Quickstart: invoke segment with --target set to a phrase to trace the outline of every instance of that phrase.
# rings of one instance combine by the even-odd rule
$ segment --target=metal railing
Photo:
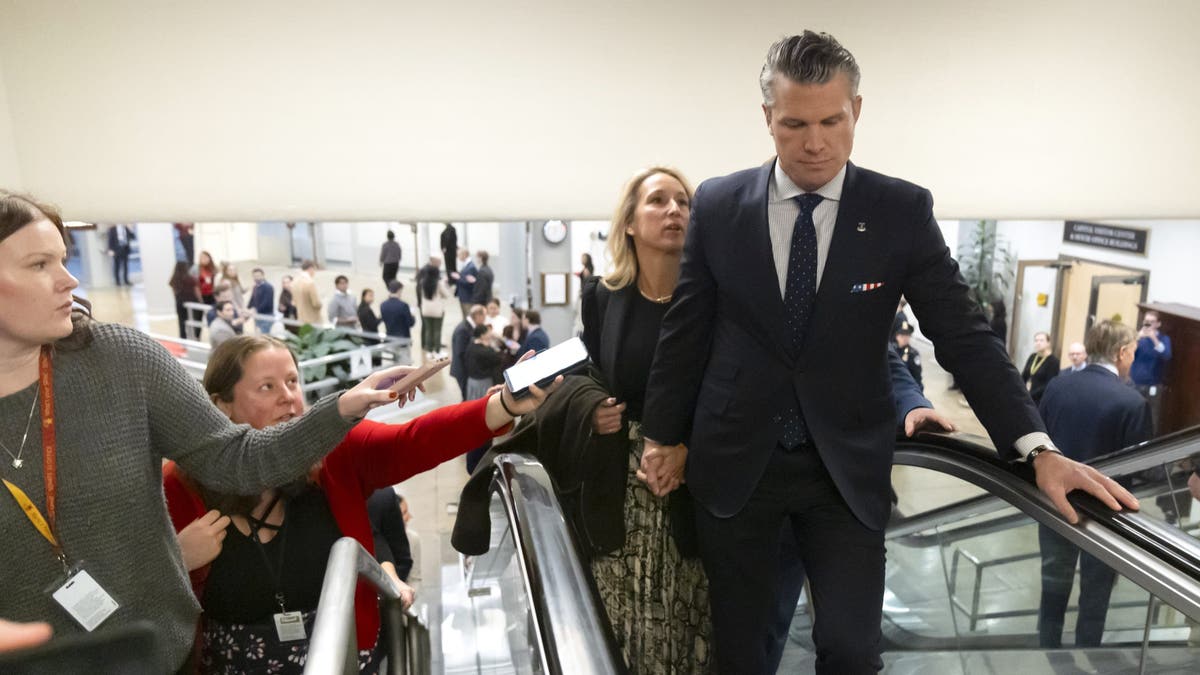
[[[431,650],[429,631],[411,610],[405,611],[402,607],[399,589],[374,558],[352,537],[343,537],[336,542],[330,552],[304,671],[305,675],[329,675],[335,673],[354,675],[358,673],[358,654],[355,618],[355,589],[360,580],[370,583],[380,597],[383,617],[381,639],[387,648],[389,673],[393,675],[426,675],[430,674]]]
[[[607,637],[610,633],[605,612],[591,589],[588,575],[579,556],[548,473],[536,460],[523,455],[507,453],[495,457],[496,468],[491,489],[503,503],[529,605],[530,635],[546,673],[576,675],[614,675],[623,671],[619,656],[614,654]]]

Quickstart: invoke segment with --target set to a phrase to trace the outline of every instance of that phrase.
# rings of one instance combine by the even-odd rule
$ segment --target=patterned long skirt
[[[274,625],[225,624],[214,621],[205,621],[201,639],[200,672],[206,674],[232,675],[237,674],[301,674],[304,668],[308,653],[309,640],[300,640],[281,643],[278,639]],[[359,675],[373,675],[377,674],[386,651],[383,645],[377,641],[376,649],[358,651]],[[316,612],[305,612],[304,619],[306,634],[311,638]]]
[[[711,672],[715,666],[711,658],[711,620],[708,596],[708,582],[699,560],[681,557],[670,534],[668,499],[655,497],[636,476],[644,443],[637,424],[631,430],[629,471],[627,477],[625,508],[626,539],[623,548],[613,554],[593,558],[591,569],[618,643],[632,674],[638,675],[691,675]]]

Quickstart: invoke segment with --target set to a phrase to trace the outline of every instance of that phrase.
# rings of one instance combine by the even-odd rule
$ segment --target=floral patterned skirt
[[[301,640],[282,642],[278,640],[274,624],[260,625],[228,624],[206,619],[201,639],[200,672],[206,674],[232,675],[239,674],[302,674],[306,662],[309,640]],[[358,651],[359,673],[373,675],[379,672],[384,653],[382,646],[378,641],[375,649]],[[306,612],[303,616],[307,636],[311,637],[316,612]]]
[[[616,638],[631,672],[637,675],[691,675],[712,672],[715,666],[711,658],[711,624],[707,578],[698,559],[682,558],[670,533],[668,499],[655,497],[636,475],[643,447],[640,429],[636,423],[631,430],[629,470],[627,477],[625,508],[626,539],[623,548],[610,555],[596,556],[590,566]]]

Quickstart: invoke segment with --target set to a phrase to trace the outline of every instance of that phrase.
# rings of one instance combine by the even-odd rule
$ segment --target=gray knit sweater
[[[70,561],[79,561],[121,606],[97,631],[142,618],[163,629],[171,669],[179,668],[189,653],[199,612],[164,503],[161,459],[172,458],[199,481],[226,492],[252,494],[298,477],[338,443],[351,426],[338,415],[335,396],[326,397],[300,419],[259,432],[230,422],[167,351],[143,333],[119,325],[94,324],[95,341],[86,349],[57,353],[54,364],[58,476],[58,531]],[[49,620],[57,637],[83,631],[45,591],[63,571],[48,543],[29,522],[7,490],[0,490],[0,618],[22,621]],[[14,469],[7,455],[0,456],[0,475],[22,488],[45,514],[45,500],[40,425],[34,423],[23,452],[24,468]],[[17,450],[37,385],[0,399],[0,437],[9,448]]]

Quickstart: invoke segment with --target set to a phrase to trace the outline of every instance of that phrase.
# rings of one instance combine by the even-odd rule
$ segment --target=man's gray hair
[[[835,77],[838,72],[846,73],[850,83],[851,96],[857,95],[860,78],[860,71],[854,56],[831,35],[806,30],[803,34],[784,37],[770,46],[760,74],[760,85],[765,105],[770,106],[774,103],[773,85],[776,75],[781,74],[795,82],[803,84],[825,84]]]
[[[1122,347],[1133,342],[1137,339],[1137,334],[1133,328],[1119,322],[1108,320],[1102,320],[1094,325],[1085,336],[1084,346],[1088,354],[1088,363],[1115,363]]]

